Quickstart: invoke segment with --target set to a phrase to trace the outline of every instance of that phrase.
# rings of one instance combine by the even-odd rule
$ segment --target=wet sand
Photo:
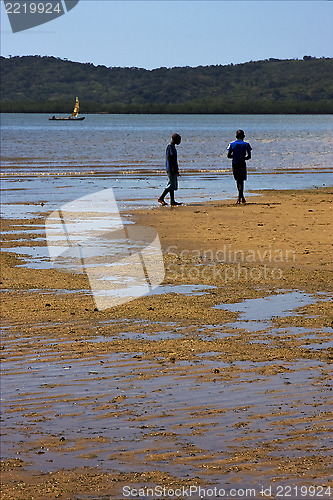
[[[50,269],[25,269],[19,246],[45,246],[44,223],[47,212],[31,220],[3,220],[4,247],[15,248],[15,253],[2,253],[2,298],[3,340],[1,348],[2,366],[2,499],[118,499],[126,497],[123,488],[145,488],[159,486],[172,490],[192,487],[192,498],[200,498],[200,492],[194,488],[255,489],[256,498],[263,498],[259,488],[272,488],[270,497],[314,498],[312,486],[320,497],[330,483],[330,451],[332,332],[331,286],[332,280],[332,188],[304,191],[267,191],[250,198],[245,207],[226,201],[175,207],[160,207],[131,214],[136,223],[157,229],[162,245],[166,274],[161,294],[143,297],[106,311],[97,311],[86,275]],[[136,498],[134,492],[126,498]],[[240,493],[237,498],[248,498]]]

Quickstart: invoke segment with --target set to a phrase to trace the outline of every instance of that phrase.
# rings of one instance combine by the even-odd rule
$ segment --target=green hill
[[[266,113],[333,113],[333,58],[318,59],[306,56],[301,60],[281,60],[273,59],[226,66],[213,66],[162,68],[151,70],[135,68],[110,68],[73,62],[52,57],[25,56],[7,58],[1,57],[1,112],[30,112],[67,113],[72,109],[74,98],[79,96],[82,113],[96,112],[117,113],[239,113],[243,114]]]

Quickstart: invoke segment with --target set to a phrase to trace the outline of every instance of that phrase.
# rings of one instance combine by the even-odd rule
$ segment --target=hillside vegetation
[[[0,58],[2,79],[1,92],[1,112],[33,112],[68,113],[72,108],[75,97],[79,96],[82,113],[96,112],[115,113],[238,113],[242,114],[263,113],[333,113],[333,58],[318,59],[306,56],[301,60],[279,60],[273,59],[226,66],[217,65],[213,66],[162,68],[151,70],[135,68],[110,68],[68,61],[52,57],[25,56],[23,57]]]

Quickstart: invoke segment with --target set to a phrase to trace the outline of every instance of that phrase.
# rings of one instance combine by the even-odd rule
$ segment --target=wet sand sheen
[[[227,201],[152,210],[132,215],[142,225],[151,225],[158,231],[163,247],[166,272],[165,287],[161,292],[106,311],[97,311],[85,276],[46,269],[18,268],[24,262],[7,253],[2,255],[3,319],[4,329],[2,350],[3,392],[2,499],[55,498],[123,498],[121,487],[163,485],[173,488],[185,485],[219,485],[227,488],[279,484],[327,485],[329,476],[329,399],[331,395],[330,363],[332,359],[330,344],[332,328],[330,293],[332,270],[328,256],[331,250],[331,189],[299,192],[267,192],[241,208]],[[31,232],[42,220],[4,221],[5,246],[36,245],[36,233]],[[290,293],[307,299],[278,309],[243,317],[245,301],[283,296],[287,299]],[[221,256],[224,249],[231,252],[231,262],[222,260]],[[269,258],[281,250],[282,259]],[[194,293],[187,293],[186,285],[192,285]]]

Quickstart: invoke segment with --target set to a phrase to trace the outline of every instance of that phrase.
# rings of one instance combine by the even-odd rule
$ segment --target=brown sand
[[[277,488],[329,485],[329,413],[332,316],[329,292],[332,280],[332,188],[294,192],[264,192],[241,207],[228,201],[175,207],[162,207],[133,214],[135,221],[158,230],[163,249],[166,272],[165,285],[208,285],[201,293],[168,293],[144,297],[106,311],[97,311],[85,275],[21,267],[20,246],[43,246],[43,214],[34,220],[3,220],[4,247],[16,247],[16,254],[3,252],[1,285],[3,289],[2,312],[4,331],[2,348],[3,392],[3,424],[2,499],[33,499],[123,498],[122,489],[127,484],[134,488],[161,485],[171,488],[193,485],[239,488],[255,487],[258,499],[260,485],[275,487],[270,498],[275,498]],[[238,312],[213,307],[287,292],[302,291],[314,300],[296,309],[290,302],[290,313],[277,315],[258,327],[237,323]]]

